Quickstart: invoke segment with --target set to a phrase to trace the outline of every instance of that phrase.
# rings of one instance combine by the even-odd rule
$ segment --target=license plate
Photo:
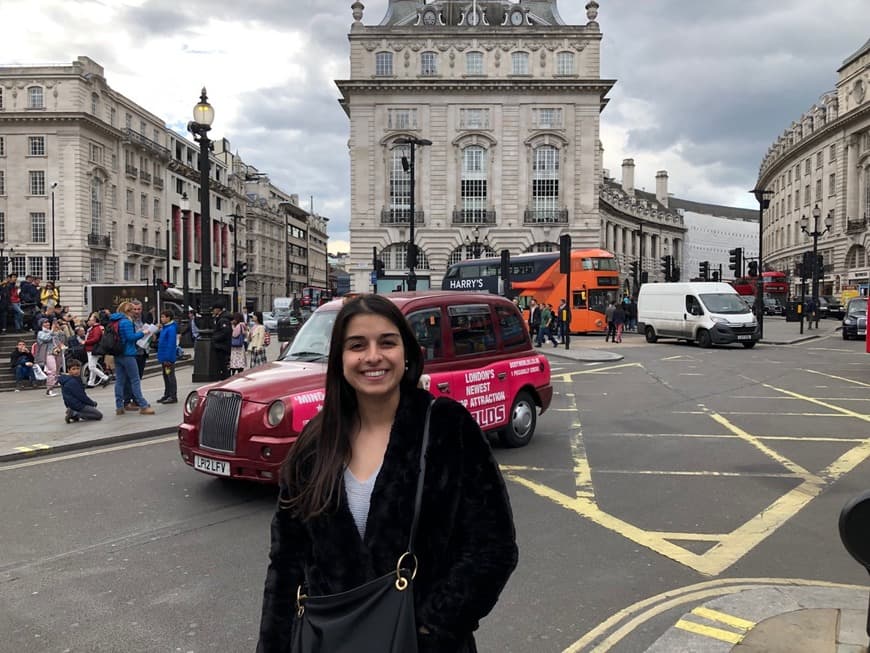
[[[230,476],[230,467],[228,462],[213,459],[197,455],[195,455],[194,462],[194,468],[198,470],[217,475],[224,476]]]
[[[738,335],[737,338],[738,341],[750,340],[752,339],[752,335]]]

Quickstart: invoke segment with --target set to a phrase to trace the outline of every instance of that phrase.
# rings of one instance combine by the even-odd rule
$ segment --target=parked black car
[[[854,338],[866,338],[868,298],[853,298],[848,302],[842,328],[842,336],[845,341]]]
[[[820,306],[822,310],[822,317],[827,317],[842,320],[845,315],[845,311],[843,305],[836,297],[829,295],[819,296],[820,302]]]

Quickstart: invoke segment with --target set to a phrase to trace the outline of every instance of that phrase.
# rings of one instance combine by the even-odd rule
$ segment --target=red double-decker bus
[[[763,297],[770,297],[775,299],[785,306],[789,296],[789,286],[787,277],[785,273],[777,271],[767,271],[762,273],[763,285]],[[757,277],[747,277],[736,278],[731,284],[737,291],[741,295],[754,297],[758,283]]]

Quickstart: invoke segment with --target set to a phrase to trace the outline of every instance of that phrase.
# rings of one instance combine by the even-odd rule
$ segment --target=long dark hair
[[[404,394],[416,388],[423,370],[423,356],[414,334],[404,316],[395,304],[382,296],[370,294],[358,296],[346,302],[339,312],[332,329],[328,358],[324,403],[321,410],[305,427],[281,467],[281,480],[289,489],[289,498],[282,496],[279,506],[284,509],[292,509],[300,518],[307,519],[321,515],[334,501],[342,468],[349,460],[351,454],[349,435],[359,418],[356,393],[343,375],[343,354],[345,337],[350,320],[357,315],[377,315],[385,318],[395,325],[401,337],[405,353],[406,369],[400,381],[400,392]]]

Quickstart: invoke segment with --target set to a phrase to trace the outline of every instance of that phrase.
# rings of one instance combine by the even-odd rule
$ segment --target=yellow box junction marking
[[[853,440],[855,445],[821,471],[814,474],[770,446],[770,437],[763,439],[740,428],[718,412],[711,411],[701,404],[699,410],[690,412],[708,416],[727,431],[728,435],[713,435],[705,437],[735,437],[743,440],[787,470],[783,476],[801,479],[802,483],[778,498],[732,532],[714,536],[708,533],[676,532],[660,532],[641,528],[602,509],[596,501],[591,467],[586,453],[581,424],[577,417],[572,424],[571,449],[576,490],[573,497],[523,475],[528,469],[518,466],[503,469],[506,478],[568,510],[623,537],[706,575],[718,575],[735,563],[793,517],[826,488],[870,457],[870,438]],[[833,411],[822,415],[828,417],[841,417],[870,421],[870,416],[762,382],[761,386],[777,393]],[[562,381],[571,381],[574,376],[642,366],[638,362],[561,374]],[[714,546],[701,555],[679,546],[678,542],[717,542]],[[577,412],[576,399],[571,393],[568,410]],[[689,471],[686,475],[703,474]]]

